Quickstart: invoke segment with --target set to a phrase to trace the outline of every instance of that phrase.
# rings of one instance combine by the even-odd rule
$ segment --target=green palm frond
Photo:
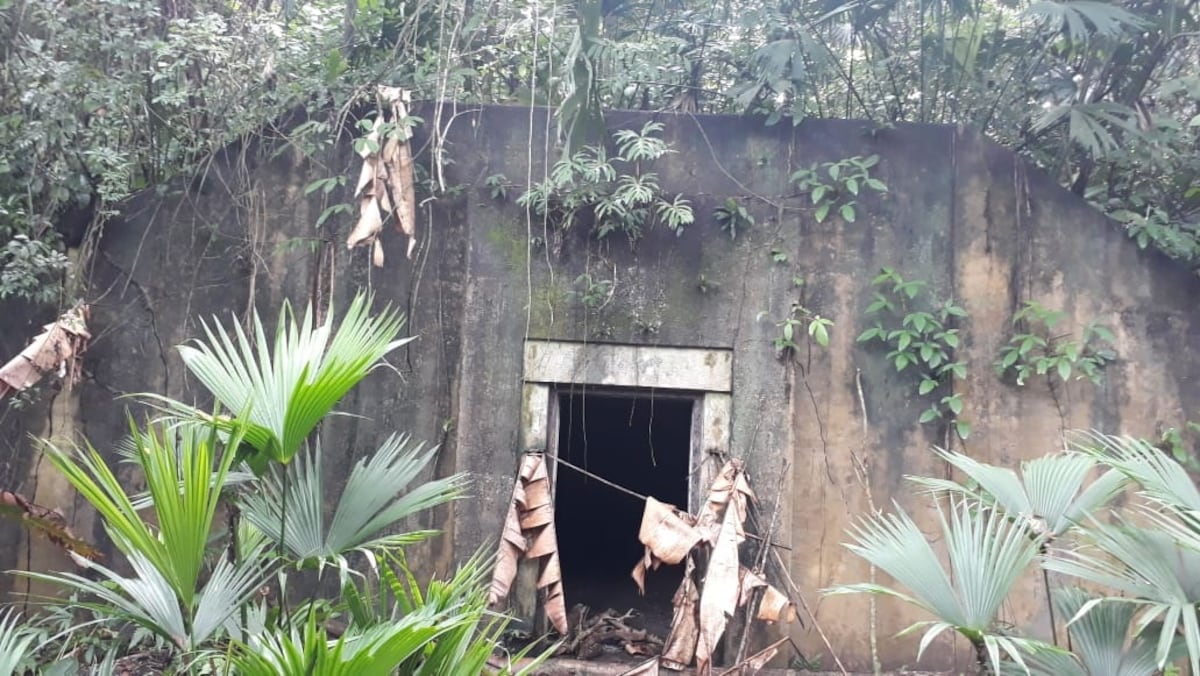
[[[0,676],[18,676],[23,673],[24,665],[33,655],[35,635],[20,623],[20,614],[10,607],[0,614]]]
[[[942,535],[947,549],[949,566],[947,570],[918,526],[901,509],[892,515],[880,515],[856,525],[850,533],[854,543],[846,545],[851,551],[894,578],[906,592],[876,584],[858,584],[836,587],[825,592],[834,594],[866,592],[891,596],[916,605],[935,616],[936,620],[916,624],[908,630],[925,627],[917,659],[931,641],[947,629],[957,631],[986,653],[994,673],[998,673],[1002,653],[1024,667],[1022,654],[1051,648],[1039,642],[1008,636],[996,631],[995,624],[1000,607],[1015,583],[1037,554],[1039,542],[1020,521],[1011,520],[999,510],[979,511],[977,505],[965,500],[953,500],[948,513],[939,507]]]
[[[1152,655],[1156,669],[1164,668],[1176,650],[1177,632],[1182,631],[1194,674],[1200,672],[1200,623],[1196,607],[1200,600],[1200,551],[1179,544],[1174,536],[1188,530],[1180,523],[1178,533],[1161,530],[1150,530],[1125,524],[1113,525],[1091,522],[1085,531],[1093,545],[1045,557],[1043,565],[1046,569],[1107,586],[1120,592],[1125,596],[1085,602],[1075,616],[1076,622],[1087,613],[1094,612],[1096,604],[1127,603],[1141,611],[1136,626],[1141,629],[1159,621],[1163,625]],[[1155,525],[1162,529],[1175,521],[1169,516],[1158,514],[1160,521]]]
[[[1062,2],[1051,0],[1039,0],[1025,9],[1025,14],[1041,21],[1052,30],[1064,32],[1069,39],[1078,44],[1086,44],[1093,35],[1114,38],[1145,27],[1146,22],[1136,15],[1116,4],[1095,0],[1069,0]]]
[[[269,632],[256,635],[234,652],[231,661],[236,673],[246,676],[391,676],[400,664],[422,650],[441,635],[471,620],[469,616],[450,613],[421,612],[408,615],[394,622],[383,624],[361,631],[351,630],[336,640],[329,640],[324,627],[318,625],[315,612],[302,627],[287,633]]]
[[[131,456],[144,475],[147,489],[145,499],[137,502],[126,493],[122,484],[97,451],[90,446],[70,452],[50,447],[49,457],[59,471],[99,513],[116,547],[127,557],[135,575],[128,578],[95,563],[90,566],[100,581],[74,574],[25,574],[87,594],[97,601],[85,601],[86,606],[133,621],[185,649],[192,649],[210,638],[235,609],[250,596],[263,577],[261,548],[236,567],[223,558],[213,566],[203,587],[199,584],[206,571],[205,560],[219,500],[234,454],[222,448],[222,438],[233,447],[243,438],[238,428],[229,435],[211,427],[184,425],[168,429],[153,425],[142,431],[131,423],[129,441]],[[142,518],[143,509],[151,510],[153,519]]]
[[[223,558],[217,562],[207,582],[195,595],[196,605],[190,610],[182,604],[171,582],[150,559],[135,551],[128,552],[127,557],[134,573],[133,577],[125,577],[99,564],[91,563],[89,567],[99,580],[72,573],[21,573],[29,577],[62,586],[85,595],[86,599],[78,604],[105,616],[124,619],[143,627],[184,650],[193,650],[215,636],[223,624],[230,619],[240,606],[251,598],[264,578],[263,566],[264,551],[260,550],[238,567]]]
[[[1033,133],[1039,133],[1061,122],[1065,116],[1068,126],[1069,138],[1082,147],[1095,157],[1101,157],[1121,150],[1121,144],[1112,130],[1136,132],[1136,113],[1134,109],[1122,104],[1101,101],[1088,103],[1068,102],[1047,109],[1037,116],[1032,125]]]
[[[1173,511],[1183,510],[1200,512],[1200,492],[1186,470],[1176,461],[1168,455],[1144,440],[1126,436],[1114,436],[1091,432],[1079,432],[1072,435],[1071,446],[1094,457],[1121,472],[1141,486],[1141,493],[1150,500]]]
[[[394,529],[412,515],[461,497],[467,481],[463,474],[426,482],[414,483],[435,457],[436,448],[427,451],[405,435],[392,435],[372,455],[359,461],[352,469],[329,522],[323,517],[328,498],[325,494],[320,447],[315,454],[304,454],[293,464],[269,473],[254,491],[245,493],[241,499],[244,517],[265,537],[278,541],[285,512],[287,517],[282,529],[284,548],[299,562],[318,565],[335,564],[345,573],[349,568],[344,555],[356,550],[366,552],[391,551],[429,536],[430,531],[392,533]]]
[[[51,462],[99,513],[118,548],[128,556],[138,556],[157,571],[189,613],[195,607],[197,588],[222,487],[233,459],[232,452],[221,452],[218,430],[186,425],[169,430],[156,427],[140,430],[130,421],[131,437],[138,464],[144,474],[156,528],[146,521],[120,481],[93,447],[65,451],[51,446],[48,451]],[[242,436],[236,431],[231,441],[235,446]]]
[[[986,464],[960,453],[935,448],[937,454],[967,476],[976,485],[967,486],[948,480],[909,476],[909,480],[932,491],[944,491],[977,499],[986,504],[999,507],[1014,517],[1026,520],[1032,531],[1057,536],[1117,495],[1125,483],[1125,476],[1117,471],[1108,471],[1085,487],[1085,481],[1099,464],[1091,456],[1075,453],[1060,453],[1022,462],[1020,476],[1012,469]]]
[[[1122,602],[1097,600],[1101,598],[1079,588],[1068,587],[1053,590],[1053,601],[1058,612],[1065,618],[1077,618],[1067,627],[1073,641],[1073,650],[1087,670],[1083,673],[1097,676],[1108,673],[1114,676],[1153,676],[1159,672],[1155,659],[1156,647],[1161,636],[1154,630],[1162,627],[1153,626],[1130,638],[1134,618],[1137,609],[1134,605]],[[1175,637],[1167,661],[1174,661],[1181,653],[1184,645]],[[1088,604],[1092,604],[1087,612],[1080,615],[1080,611]],[[1056,674],[1065,675],[1062,670]]]
[[[372,296],[359,293],[335,329],[331,311],[325,322],[316,327],[311,304],[299,322],[288,303],[281,309],[272,346],[258,314],[254,312],[252,336],[248,336],[238,323],[232,321],[232,331],[218,322],[203,324],[207,340],[178,347],[185,366],[214,396],[218,402],[245,426],[244,442],[257,451],[246,458],[255,472],[263,472],[269,459],[288,464],[316,426],[333,408],[384,356],[412,339],[396,339],[405,321],[401,313],[388,309],[373,317],[369,312]],[[174,415],[232,428],[234,421],[224,416],[212,416],[192,407],[158,395],[143,395]]]
[[[457,625],[434,640],[421,655],[414,655],[399,666],[399,672],[416,676],[439,676],[453,673],[474,674],[487,672],[505,676],[531,674],[555,649],[557,645],[527,660],[532,645],[510,657],[509,662],[523,664],[519,669],[507,668],[498,671],[488,665],[493,652],[510,620],[508,616],[488,610],[488,587],[495,557],[481,549],[459,566],[449,579],[433,579],[422,589],[410,571],[403,555],[389,557],[388,565],[380,566],[380,581],[374,589],[369,580],[349,581],[343,585],[343,595],[353,627],[361,630],[390,623],[403,616],[417,612],[464,615],[473,619]]]

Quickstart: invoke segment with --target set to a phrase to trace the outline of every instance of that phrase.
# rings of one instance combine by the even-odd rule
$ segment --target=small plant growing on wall
[[[613,284],[611,280],[595,278],[590,274],[586,273],[576,277],[574,284],[576,289],[573,293],[584,307],[593,310],[600,308],[605,304],[611,296],[613,289]]]
[[[656,173],[646,170],[646,165],[671,152],[666,143],[656,136],[663,128],[659,122],[647,122],[640,131],[619,130],[613,134],[618,155],[610,157],[605,147],[587,147],[555,163],[547,180],[533,185],[517,199],[517,203],[565,229],[581,222],[589,222],[599,239],[619,231],[632,240],[639,239],[644,228],[654,223],[661,223],[679,235],[695,220],[690,202],[681,195],[669,198],[662,193]]]
[[[1191,473],[1200,472],[1200,460],[1197,456],[1197,452],[1200,448],[1200,423],[1188,421],[1181,427],[1168,427],[1160,432],[1158,442],[1155,446],[1172,457]]]
[[[808,194],[815,209],[814,217],[818,223],[824,222],[831,213],[837,213],[844,221],[852,223],[856,221],[858,213],[857,199],[862,191],[886,193],[888,189],[884,182],[871,175],[871,169],[879,163],[877,154],[866,157],[857,156],[836,161],[812,165],[792,173],[791,180],[802,193]]]
[[[484,179],[484,185],[492,199],[499,201],[505,201],[508,197],[508,190],[512,185],[504,174],[500,173],[490,175]]]
[[[876,290],[865,314],[874,319],[874,325],[859,334],[857,342],[865,344],[879,343],[887,347],[886,359],[900,372],[911,369],[919,372],[920,378],[916,386],[917,394],[931,402],[918,421],[923,424],[946,419],[961,439],[967,439],[971,430],[970,424],[958,417],[963,409],[962,395],[953,391],[953,381],[966,379],[966,364],[952,358],[960,343],[959,329],[952,326],[954,321],[968,316],[964,309],[950,301],[932,302],[925,291],[927,284],[921,280],[906,280],[892,268],[884,268],[871,284]]]
[[[774,339],[774,347],[781,356],[795,354],[799,347],[796,341],[804,335],[821,347],[829,347],[829,332],[833,325],[833,321],[813,312],[798,303],[793,305],[788,316],[776,324],[780,331],[779,335]]]
[[[1000,376],[1013,378],[1017,386],[1023,386],[1034,375],[1051,377],[1057,375],[1063,382],[1085,378],[1098,385],[1102,379],[1105,366],[1117,357],[1111,346],[1115,339],[1108,328],[1094,321],[1087,324],[1078,340],[1069,333],[1060,333],[1059,328],[1065,316],[1065,312],[1048,309],[1036,301],[1027,301],[1012,319],[1016,332],[1002,349],[994,367]]]
[[[801,338],[807,336],[810,345],[815,342],[819,347],[825,348],[829,346],[831,330],[834,324],[832,320],[814,312],[806,306],[802,297],[791,304],[788,315],[775,323],[779,332],[773,340],[773,345],[780,359],[790,359],[799,351]],[[804,279],[800,277],[793,277],[792,284],[795,289],[802,290],[804,286]],[[765,311],[759,315],[759,319],[767,315]]]
[[[713,211],[713,216],[719,227],[729,235],[731,239],[736,239],[738,233],[752,227],[756,222],[745,206],[733,197],[729,197],[718,207]]]

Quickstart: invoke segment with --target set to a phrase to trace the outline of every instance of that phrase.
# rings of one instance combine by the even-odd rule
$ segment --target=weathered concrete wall
[[[149,390],[194,397],[171,346],[197,334],[197,319],[214,313],[243,312],[252,298],[263,308],[327,293],[342,304],[360,285],[409,310],[416,343],[355,392],[343,408],[367,419],[340,419],[323,430],[326,447],[348,460],[327,465],[343,479],[351,461],[398,428],[443,446],[437,472],[465,470],[475,474],[474,500],[431,518],[449,533],[415,556],[440,567],[498,536],[517,458],[522,404],[522,348],[525,338],[732,348],[734,371],[731,447],[746,459],[766,506],[782,487],[780,537],[790,545],[790,569],[847,667],[870,668],[868,603],[856,598],[819,599],[816,589],[867,578],[867,568],[840,547],[850,519],[896,500],[926,527],[934,522],[926,502],[905,489],[903,474],[943,474],[929,447],[946,441],[944,430],[916,424],[923,403],[907,374],[896,375],[877,350],[858,346],[871,279],[882,265],[930,283],[940,297],[956,299],[969,311],[958,356],[968,363],[964,416],[976,429],[964,450],[985,461],[1009,464],[1059,448],[1064,430],[1083,427],[1146,435],[1200,412],[1200,317],[1195,310],[1200,281],[1136,247],[1092,209],[973,132],[934,126],[904,126],[876,132],[857,122],[807,121],[795,129],[729,117],[657,116],[675,153],[655,164],[664,191],[691,199],[698,221],[680,237],[656,227],[634,246],[618,235],[598,243],[582,228],[561,232],[512,203],[491,197],[483,179],[501,173],[515,184],[543,176],[545,111],[488,106],[444,121],[447,183],[464,191],[423,204],[422,244],[416,261],[406,261],[399,236],[387,235],[388,267],[370,270],[364,253],[346,254],[343,231],[327,235],[312,228],[323,205],[302,190],[314,178],[357,169],[346,146],[320,170],[286,152],[255,165],[256,148],[221,158],[197,195],[144,200],[106,231],[91,280],[97,338],[86,363],[92,377],[79,391],[78,429],[103,449],[122,433],[124,402],[113,394]],[[1085,381],[1052,391],[1040,379],[1019,390],[997,379],[991,367],[1021,301],[1034,300],[1067,312],[1075,327],[1097,318],[1115,330],[1118,356],[1099,388]],[[863,198],[856,223],[815,223],[807,200],[788,185],[791,172],[812,163],[871,153],[883,158],[874,172],[891,187],[887,196]],[[782,363],[771,346],[780,320],[802,293],[805,306],[835,321],[830,345]],[[889,670],[914,663],[917,639],[891,636],[922,616],[901,605],[880,601],[876,618],[881,658]],[[1006,621],[1048,635],[1045,599],[1033,575],[1006,609]],[[728,197],[740,198],[757,222],[732,240],[710,215]],[[580,304],[574,280],[584,273],[614,282],[611,300],[596,310]],[[956,654],[948,640],[930,649],[921,667],[950,668]],[[639,128],[651,115],[613,113],[609,125]],[[823,652],[811,627],[795,634],[811,655]],[[868,468],[870,493],[855,474],[855,456]],[[771,250],[787,252],[787,262],[773,262]]]

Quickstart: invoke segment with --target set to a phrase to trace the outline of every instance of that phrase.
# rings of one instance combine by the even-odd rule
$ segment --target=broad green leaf
[[[831,203],[824,203],[817,208],[814,214],[815,219],[818,223],[822,223],[828,215],[831,207]]]

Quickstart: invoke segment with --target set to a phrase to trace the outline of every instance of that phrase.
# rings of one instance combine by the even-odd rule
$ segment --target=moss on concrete
[[[529,246],[524,227],[514,222],[508,221],[501,221],[487,230],[486,238],[489,243],[500,256],[511,272],[524,272],[529,260],[528,253]]]

